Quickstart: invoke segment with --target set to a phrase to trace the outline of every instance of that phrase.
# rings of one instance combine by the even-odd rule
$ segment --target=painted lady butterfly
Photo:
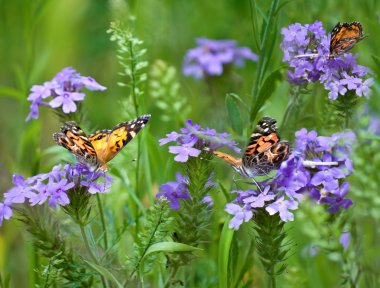
[[[276,123],[275,119],[268,117],[263,117],[258,123],[250,138],[249,144],[246,148],[245,152],[241,159],[238,159],[228,154],[214,150],[214,154],[228,163],[242,176],[246,178],[252,178],[255,176],[260,176],[267,175],[272,170],[279,168],[282,162],[288,158],[290,152],[289,141],[280,141],[280,138],[277,132]]]
[[[368,36],[363,36],[363,30],[362,25],[358,22],[354,22],[348,23],[346,22],[342,23],[338,22],[333,29],[331,33],[330,48],[330,57],[332,57],[343,54],[351,49],[360,41]]]
[[[145,125],[149,120],[151,116],[149,115],[143,115],[131,121],[120,123],[111,130],[104,130],[98,131],[88,136],[83,131],[74,121],[65,122],[61,129],[61,133],[54,133],[53,136],[56,143],[65,148],[75,155],[79,162],[88,166],[94,170],[99,169],[105,171],[107,170],[106,163],[115,157],[118,152],[128,144]]]

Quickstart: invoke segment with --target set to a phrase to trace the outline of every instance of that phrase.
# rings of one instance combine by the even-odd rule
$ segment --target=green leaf
[[[225,221],[221,235],[221,237],[219,243],[218,257],[219,261],[218,263],[219,281],[219,287],[222,288],[228,288],[230,283],[229,278],[228,268],[229,266],[229,258],[231,245],[233,237],[233,236],[235,232],[233,229],[229,229],[228,226],[228,222],[230,221]]]
[[[237,94],[229,93],[226,96],[225,101],[228,114],[231,124],[232,127],[237,133],[241,135],[243,130],[243,125],[241,117],[241,113],[237,103],[239,100],[242,104],[242,101]]]
[[[160,242],[154,244],[149,247],[144,255],[143,259],[147,257],[150,254],[160,252],[186,252],[201,251],[202,249],[192,246],[181,243],[173,242]]]
[[[372,57],[372,61],[373,60],[375,65],[373,65],[373,68],[378,78],[380,75],[380,57],[379,57],[375,55],[370,56]]]
[[[21,101],[26,99],[26,95],[21,91],[12,87],[2,86],[0,86],[0,97],[8,97],[17,99]]]
[[[91,267],[89,268],[91,268],[107,279],[111,281],[119,288],[123,288],[124,287],[116,278],[112,273],[105,268],[99,265],[86,260],[83,261]]]
[[[281,74],[282,67],[280,67],[280,68],[272,72],[265,80],[259,91],[256,103],[254,103],[253,109],[251,112],[251,121],[254,121],[260,109],[270,97],[274,92],[277,86],[278,81],[280,81],[282,77],[282,72]]]

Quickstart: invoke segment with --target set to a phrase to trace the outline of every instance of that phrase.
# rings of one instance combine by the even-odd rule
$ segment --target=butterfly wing
[[[277,132],[276,124],[276,120],[269,117],[263,117],[258,123],[250,138],[249,143],[242,158],[243,166],[250,170],[250,174],[260,176],[268,174],[272,170],[278,168],[284,160],[288,157],[290,149],[288,141],[280,141],[280,138]]]
[[[57,144],[65,148],[75,155],[75,156],[79,162],[88,166],[98,168],[99,164],[97,156],[96,151],[84,132],[74,121],[65,122],[61,128],[61,132],[53,134],[54,139]]]
[[[363,31],[362,26],[359,22],[343,23],[338,22],[331,32],[330,49],[330,55],[340,55],[347,52],[355,46],[357,42],[359,42],[367,36],[363,36]]]
[[[145,125],[149,120],[151,116],[149,115],[143,115],[131,121],[125,122],[119,124],[111,130],[104,130],[98,131],[88,136],[89,141],[94,148],[96,152],[99,161],[101,165],[105,165],[109,161],[116,156],[117,153],[128,144]]]

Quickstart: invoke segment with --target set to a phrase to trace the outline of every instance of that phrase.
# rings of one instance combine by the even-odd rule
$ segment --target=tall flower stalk
[[[209,150],[214,150],[223,146],[227,146],[238,151],[234,141],[228,140],[229,133],[218,133],[214,129],[204,128],[188,119],[185,123],[185,128],[181,128],[179,133],[174,131],[168,134],[166,138],[160,139],[160,145],[164,145],[171,142],[176,142],[175,146],[169,146],[169,152],[177,155],[173,159],[180,163],[184,163],[184,175],[177,173],[177,180],[163,184],[160,188],[161,192],[156,197],[164,197],[170,201],[170,207],[177,211],[175,219],[175,225],[173,237],[176,242],[182,243],[197,247],[206,239],[210,218],[210,210],[209,208],[212,204],[212,199],[210,193],[216,185],[213,181],[213,166],[210,160],[213,157]],[[170,271],[166,287],[169,287],[172,282],[176,281],[176,273],[179,267],[190,263],[195,257],[192,253],[184,253],[170,257],[169,266]]]

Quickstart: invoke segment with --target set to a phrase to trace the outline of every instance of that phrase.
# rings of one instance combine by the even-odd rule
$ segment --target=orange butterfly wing
[[[150,119],[150,115],[143,115],[131,121],[125,122],[119,124],[111,130],[104,130],[98,131],[88,136],[88,138],[95,150],[99,161],[103,165],[104,165],[116,156],[121,149],[125,147],[137,134],[145,125]]]
[[[61,133],[54,133],[53,136],[56,143],[61,146],[68,150],[76,156],[77,160],[81,163],[94,167],[98,167],[99,164],[96,151],[89,140],[86,135],[78,125],[74,121],[65,122],[61,129]]]
[[[330,55],[340,55],[348,51],[356,45],[356,43],[360,41],[367,36],[363,36],[363,31],[362,26],[359,22],[343,23],[338,22],[331,32],[330,49]]]

